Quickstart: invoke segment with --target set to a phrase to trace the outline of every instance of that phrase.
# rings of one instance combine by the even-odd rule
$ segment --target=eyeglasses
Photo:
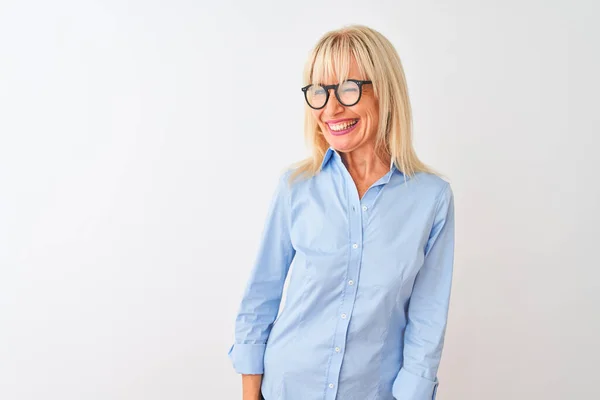
[[[302,88],[307,104],[312,108],[316,110],[324,108],[329,99],[329,93],[330,89],[334,89],[336,98],[343,106],[349,107],[358,103],[362,94],[362,86],[365,84],[372,84],[372,81],[358,80],[350,79],[334,85],[308,85]]]

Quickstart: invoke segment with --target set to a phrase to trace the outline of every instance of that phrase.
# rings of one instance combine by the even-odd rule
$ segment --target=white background
[[[342,2],[224,1],[0,1],[0,6],[0,399],[5,400],[168,400],[240,399],[240,382],[226,355],[233,338],[234,318],[256,251],[270,196],[282,168],[306,155],[302,134],[303,99],[300,92],[302,68],[310,49],[324,32],[353,23],[363,23],[380,31],[394,43],[404,63],[414,110],[415,146],[422,159],[445,174],[453,185],[456,203],[456,269],[447,339],[440,373],[439,400],[598,399],[600,264],[598,257],[600,111],[599,4],[593,1],[348,1]]]

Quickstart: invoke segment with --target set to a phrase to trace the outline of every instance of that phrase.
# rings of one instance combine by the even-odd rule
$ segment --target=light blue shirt
[[[452,279],[454,243],[454,213],[453,194],[449,184],[433,174],[419,173],[409,179],[392,165],[389,172],[371,186],[360,200],[354,183],[338,153],[330,148],[325,155],[320,173],[311,179],[300,179],[288,186],[289,170],[282,175],[270,207],[257,257],[236,318],[235,341],[228,353],[235,370],[242,374],[263,374],[262,391],[265,400],[435,400],[438,383],[437,374],[444,341]],[[284,283],[289,270],[290,276],[284,306],[278,316]]]

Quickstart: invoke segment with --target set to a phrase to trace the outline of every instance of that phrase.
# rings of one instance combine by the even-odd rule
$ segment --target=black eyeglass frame
[[[319,107],[313,107],[310,103],[308,99],[308,89],[314,85],[310,84],[300,89],[304,92],[305,100],[308,106],[315,110],[319,110],[323,108],[327,105],[330,95],[330,90],[333,89],[338,102],[344,106],[349,107],[356,105],[360,100],[362,96],[362,86],[365,84],[372,84],[372,81],[368,80],[362,80],[348,79],[344,82],[353,82],[357,84],[359,89],[359,94],[358,98],[355,103],[350,104],[346,104],[342,102],[338,93],[338,88],[341,83],[330,85],[315,85],[320,86],[325,89],[326,94],[326,98],[323,106]]]

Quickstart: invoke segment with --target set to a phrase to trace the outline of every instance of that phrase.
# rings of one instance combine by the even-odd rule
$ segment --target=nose
[[[344,107],[338,100],[333,89],[330,89],[330,95],[324,110],[325,115],[330,117],[335,115],[344,111]]]

